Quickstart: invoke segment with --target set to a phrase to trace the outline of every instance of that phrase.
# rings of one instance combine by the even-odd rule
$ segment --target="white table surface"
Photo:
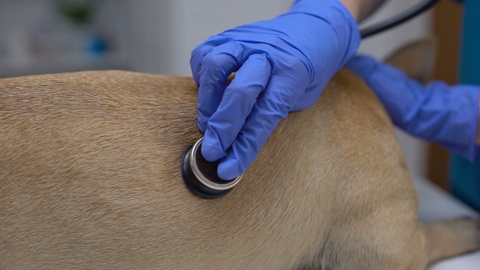
[[[445,192],[421,177],[414,176],[420,201],[419,216],[419,220],[426,223],[430,223],[462,216],[467,216],[480,218],[480,215]],[[480,270],[480,251],[478,251],[473,253],[446,260],[431,266],[428,270]]]

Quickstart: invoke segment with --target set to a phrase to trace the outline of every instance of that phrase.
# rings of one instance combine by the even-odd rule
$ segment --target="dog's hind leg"
[[[379,217],[382,221],[370,218],[358,223],[349,225],[350,229],[339,227],[337,231],[330,235],[315,261],[298,269],[307,270],[381,270],[424,270],[427,265],[426,238],[422,229],[415,220],[408,222],[404,222],[396,216],[389,218]],[[379,222],[383,222],[383,226],[371,226]]]
[[[420,225],[426,239],[426,252],[428,256],[428,263],[431,264],[440,260],[474,251],[480,249],[480,221],[467,218],[459,218],[447,221],[430,225]]]

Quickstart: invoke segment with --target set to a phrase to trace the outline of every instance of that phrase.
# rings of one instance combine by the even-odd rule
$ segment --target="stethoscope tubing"
[[[360,32],[362,39],[368,38],[381,32],[385,31],[401,24],[423,13],[431,8],[441,0],[426,0],[424,1],[389,19],[380,22],[373,25],[360,30]]]

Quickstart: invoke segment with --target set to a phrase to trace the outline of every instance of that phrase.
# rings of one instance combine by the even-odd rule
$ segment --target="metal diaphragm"
[[[192,148],[191,148],[184,154],[182,162],[182,176],[187,187],[195,194],[203,198],[210,199],[219,198],[229,193],[234,186],[241,180],[242,175],[230,180],[222,180],[217,174],[217,169],[220,161],[209,162],[204,159],[201,153],[201,147],[203,139],[202,138],[196,142]]]

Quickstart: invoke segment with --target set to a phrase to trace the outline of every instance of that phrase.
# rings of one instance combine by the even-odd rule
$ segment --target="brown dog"
[[[325,269],[364,270],[424,269],[427,263],[480,248],[479,223],[464,218],[429,227],[418,224],[416,193],[402,154],[397,144],[389,118],[371,90],[351,72],[342,69],[332,80],[316,105],[301,112],[293,113],[280,124],[238,186],[227,196],[214,200],[201,199],[187,190],[181,178],[180,165],[183,152],[203,135],[196,129],[196,106],[197,90],[192,79],[117,71],[72,73],[14,78],[0,80],[0,269]]]

